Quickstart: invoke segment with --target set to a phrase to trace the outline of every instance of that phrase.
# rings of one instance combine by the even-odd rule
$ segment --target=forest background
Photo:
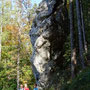
[[[31,27],[32,23],[32,21],[35,15],[35,11],[37,7],[36,3],[35,5],[34,3],[33,7],[30,1],[31,0],[22,0],[24,1],[18,0],[0,0],[0,90],[17,90],[15,89],[20,87],[18,85],[27,83],[28,85],[28,86],[32,87],[33,83],[34,85],[35,80],[31,69],[30,58],[32,51],[32,47],[30,42],[29,31]]]

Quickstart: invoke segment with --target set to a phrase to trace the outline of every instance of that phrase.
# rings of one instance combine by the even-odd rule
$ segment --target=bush
[[[81,72],[71,83],[69,87],[69,90],[90,90],[90,68],[87,68]]]

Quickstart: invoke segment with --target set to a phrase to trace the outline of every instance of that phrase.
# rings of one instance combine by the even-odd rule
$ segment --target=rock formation
[[[39,6],[36,12],[37,12],[37,14],[34,20],[32,25],[32,29],[30,31],[30,37],[33,48],[33,52],[31,60],[33,72],[35,76],[36,80],[36,81],[38,84],[39,90],[50,90],[48,89],[52,87],[56,90],[60,90],[60,88],[58,89],[59,84],[58,86],[60,75],[60,69],[61,71],[63,67],[63,63],[64,57],[63,59],[64,49],[64,44],[68,34],[68,15],[66,5],[66,0],[43,0],[39,5]]]

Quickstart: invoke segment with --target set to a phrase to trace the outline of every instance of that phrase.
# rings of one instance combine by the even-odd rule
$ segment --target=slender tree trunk
[[[86,54],[87,52],[87,45],[85,33],[85,27],[83,14],[83,9],[82,4],[82,0],[80,0],[80,8],[81,18],[82,28],[83,36],[84,48]]]
[[[20,87],[19,82],[19,78],[20,76],[19,77],[20,73],[20,68],[19,70],[20,64],[20,46],[21,42],[20,37],[21,33],[20,35],[20,29],[19,27],[18,36],[18,51],[17,64],[17,90],[19,90],[19,85]]]
[[[2,50],[1,51],[2,45],[2,33],[3,21],[3,14],[4,10],[2,9],[4,9],[3,4],[3,0],[0,2],[2,3],[1,10],[1,20],[0,33],[0,62],[1,60],[1,52]]]
[[[19,84],[20,79],[19,81],[20,75],[20,68],[19,70],[20,64],[20,50],[21,46],[20,48],[21,42],[21,37],[20,39],[21,31],[21,22],[22,24],[21,20],[22,10],[21,11],[22,7],[22,3],[21,0],[19,0],[18,3],[20,10],[18,12],[18,52],[17,65],[17,90],[19,90],[20,82]]]
[[[74,13],[73,0],[69,0],[70,4],[70,8],[69,6],[70,10],[69,13],[70,11],[69,15],[70,13],[69,17],[70,15],[70,31],[71,45],[71,77],[74,78],[75,77],[75,73],[76,63],[76,51],[75,44],[74,31]]]
[[[2,19],[1,19],[1,27],[0,27],[0,61],[1,61],[1,47],[2,47],[1,41],[2,42]],[[1,17],[2,18],[2,17]]]
[[[80,13],[79,1],[77,0],[76,1],[76,6],[77,18],[78,27],[78,31],[79,43],[79,48],[80,58],[82,66],[82,68],[85,68],[84,58],[83,53],[83,48],[82,37],[81,26]]]
[[[89,21],[90,17],[90,0],[85,0],[86,2],[86,11],[87,23],[87,31],[90,26],[90,19]]]
[[[18,44],[18,51],[17,64],[17,90],[19,90],[19,70],[20,58],[20,49]]]
[[[17,90],[19,90],[19,70],[20,58],[20,32],[18,30],[18,48],[17,61]]]

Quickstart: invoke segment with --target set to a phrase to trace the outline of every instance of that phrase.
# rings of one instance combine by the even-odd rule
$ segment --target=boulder
[[[69,30],[68,29],[68,14],[66,4],[66,0],[43,0],[39,5],[39,6],[36,12],[38,12],[37,13],[32,25],[32,28],[29,33],[33,49],[33,51],[31,59],[30,58],[32,65],[33,73],[34,73],[39,90],[50,90],[48,89],[52,87],[56,90],[60,90],[59,85],[60,79],[60,70],[62,70],[63,66],[64,57],[63,59],[64,50],[64,44],[66,39],[68,35]]]

